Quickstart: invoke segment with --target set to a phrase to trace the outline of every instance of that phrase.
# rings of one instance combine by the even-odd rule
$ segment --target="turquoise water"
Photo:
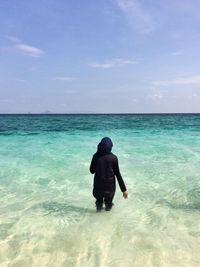
[[[29,266],[64,267],[101,267],[182,266],[199,266],[200,258],[199,250],[200,242],[200,115],[33,115],[1,115],[0,121],[0,266],[19,267]],[[121,171],[129,192],[129,198],[125,201],[118,187],[114,201],[115,205],[111,212],[96,213],[94,207],[94,200],[91,193],[92,189],[93,177],[88,171],[91,158],[99,141],[104,135],[112,138],[114,144],[113,151],[118,157]]]

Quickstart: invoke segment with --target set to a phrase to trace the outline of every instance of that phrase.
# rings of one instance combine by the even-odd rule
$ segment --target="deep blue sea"
[[[194,267],[200,266],[200,115],[191,114],[185,115],[128,115],[0,115],[0,267],[112,267]],[[98,214],[95,210],[94,199],[92,195],[93,177],[89,172],[89,167],[92,156],[96,151],[97,145],[103,136],[109,136],[113,141],[113,153],[118,156],[120,169],[129,193],[129,199],[123,199],[119,187],[117,187],[113,209],[109,212],[103,211]]]

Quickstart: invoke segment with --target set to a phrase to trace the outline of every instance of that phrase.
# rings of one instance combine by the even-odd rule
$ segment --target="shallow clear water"
[[[160,266],[198,266],[200,261],[199,247],[200,243],[200,115],[43,115],[27,116],[1,115],[0,121],[0,266],[22,267],[26,266],[67,267],[85,266],[89,267]],[[115,205],[111,212],[96,213],[94,207],[94,200],[92,194],[93,177],[88,170],[91,158],[99,141],[104,135],[112,138],[114,144],[113,151],[119,158],[120,168],[129,192],[129,198],[124,200],[118,186],[114,201]]]

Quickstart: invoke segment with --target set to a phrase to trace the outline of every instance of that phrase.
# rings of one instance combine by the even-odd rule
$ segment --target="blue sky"
[[[90,112],[101,113],[146,112],[200,112],[200,0],[194,0],[71,0],[9,0],[0,2],[0,113],[25,113],[29,112],[38,113],[48,110],[57,113],[78,113]]]

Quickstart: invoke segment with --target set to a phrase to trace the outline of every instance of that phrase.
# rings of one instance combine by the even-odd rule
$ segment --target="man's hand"
[[[124,191],[123,194],[123,196],[126,200],[128,197],[128,191]]]

